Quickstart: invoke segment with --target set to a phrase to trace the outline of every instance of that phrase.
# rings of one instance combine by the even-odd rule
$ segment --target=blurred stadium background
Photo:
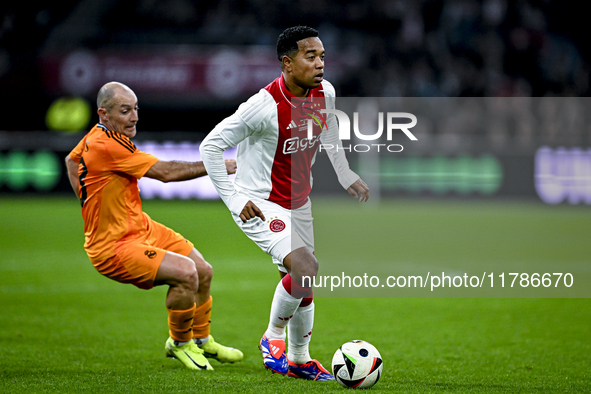
[[[425,115],[413,130],[420,141],[403,140],[404,152],[381,155],[348,155],[352,165],[370,184],[376,208],[315,197],[316,236],[322,271],[352,258],[356,269],[389,274],[470,268],[470,274],[503,270],[570,272],[588,295],[591,186],[591,127],[589,105],[591,57],[585,13],[575,1],[517,0],[326,1],[322,0],[200,2],[185,0],[62,0],[58,2],[4,2],[0,8],[0,327],[0,392],[156,392],[313,392],[310,382],[270,378],[262,368],[256,344],[266,324],[268,308],[277,277],[266,256],[233,223],[221,201],[193,203],[192,199],[215,199],[215,192],[207,179],[167,185],[143,179],[141,186],[146,212],[194,241],[215,267],[215,318],[212,324],[217,339],[245,350],[245,362],[217,368],[215,375],[196,377],[160,356],[166,332],[165,288],[145,292],[104,279],[93,270],[83,250],[82,218],[66,177],[63,159],[97,120],[95,98],[101,84],[117,79],[137,91],[141,112],[135,144],[163,159],[199,160],[197,145],[214,126],[251,95],[279,75],[274,42],[284,28],[302,23],[318,29],[327,51],[326,76],[341,97],[396,97]],[[318,298],[313,354],[327,366],[337,346],[358,336],[375,344],[385,358],[385,373],[375,392],[589,392],[590,298],[569,298],[485,299],[474,293],[461,299],[352,298],[345,299]],[[314,194],[332,195],[339,187],[323,153],[314,166]],[[319,388],[323,392],[341,392],[337,385]]]
[[[0,193],[70,193],[61,159],[97,119],[95,96],[100,85],[114,79],[130,85],[139,95],[141,114],[136,142],[165,157],[195,158],[195,146],[215,124],[235,110],[236,106],[280,74],[274,52],[276,37],[286,27],[302,23],[318,29],[327,51],[326,76],[335,86],[339,97],[476,97],[501,98],[488,106],[488,118],[469,119],[478,110],[470,100],[454,104],[458,112],[469,115],[465,120],[436,122],[420,136],[423,143],[409,146],[380,165],[381,175],[376,181],[383,194],[397,196],[518,197],[550,202],[591,203],[590,129],[587,111],[591,54],[585,30],[585,19],[575,2],[485,0],[361,1],[244,1],[194,2],[187,0],[124,0],[116,1],[67,0],[35,7],[13,1],[0,7],[0,89],[3,96],[0,121]],[[145,197],[212,197],[211,190],[202,194],[186,190],[146,192]],[[331,179],[316,183],[317,192],[329,191]],[[484,177],[490,181],[483,188],[477,184]],[[352,157],[353,166],[363,172],[362,166]]]

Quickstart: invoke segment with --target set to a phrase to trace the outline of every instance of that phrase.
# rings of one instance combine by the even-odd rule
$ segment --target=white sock
[[[193,339],[194,343],[198,345],[198,346],[202,346],[206,344],[208,341],[209,340],[209,336],[206,338],[195,338]]]
[[[309,352],[309,345],[312,333],[314,318],[314,301],[312,303],[306,306],[298,308],[292,319],[290,319],[288,326],[288,353],[287,355],[289,360],[296,363],[304,363],[310,361],[311,359]]]
[[[277,286],[274,295],[271,307],[270,319],[268,327],[265,334],[270,340],[285,340],[286,336],[285,328],[297,309],[302,299],[295,298],[287,292],[283,285],[282,281],[280,281]]]

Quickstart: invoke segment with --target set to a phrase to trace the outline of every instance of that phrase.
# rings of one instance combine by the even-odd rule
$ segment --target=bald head
[[[130,88],[125,85],[118,82],[109,82],[100,88],[97,98],[98,113],[101,123],[109,129],[123,134],[130,138],[134,137],[136,133],[136,124],[138,120],[138,104],[136,95]]]
[[[133,94],[133,91],[127,86],[121,83],[117,82],[108,82],[100,88],[97,97],[97,108],[105,108],[108,112],[115,106],[116,102],[113,98],[118,94],[127,91]]]

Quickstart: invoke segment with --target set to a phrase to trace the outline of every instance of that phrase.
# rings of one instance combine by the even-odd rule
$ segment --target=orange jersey
[[[84,247],[92,263],[103,261],[115,255],[115,248],[117,243],[146,236],[146,226],[139,194],[138,181],[159,159],[139,150],[128,137],[120,133],[108,130],[103,124],[97,124],[70,153],[70,158],[79,164],[79,184],[78,193],[82,207],[82,214],[84,221],[85,243]]]

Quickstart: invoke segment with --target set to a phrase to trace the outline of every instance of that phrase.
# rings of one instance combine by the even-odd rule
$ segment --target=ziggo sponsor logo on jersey
[[[283,148],[283,154],[292,154],[299,151],[303,151],[309,148],[313,148],[320,139],[320,135],[315,135],[311,139],[307,138],[293,137],[285,140]],[[322,147],[322,144],[319,145]]]

